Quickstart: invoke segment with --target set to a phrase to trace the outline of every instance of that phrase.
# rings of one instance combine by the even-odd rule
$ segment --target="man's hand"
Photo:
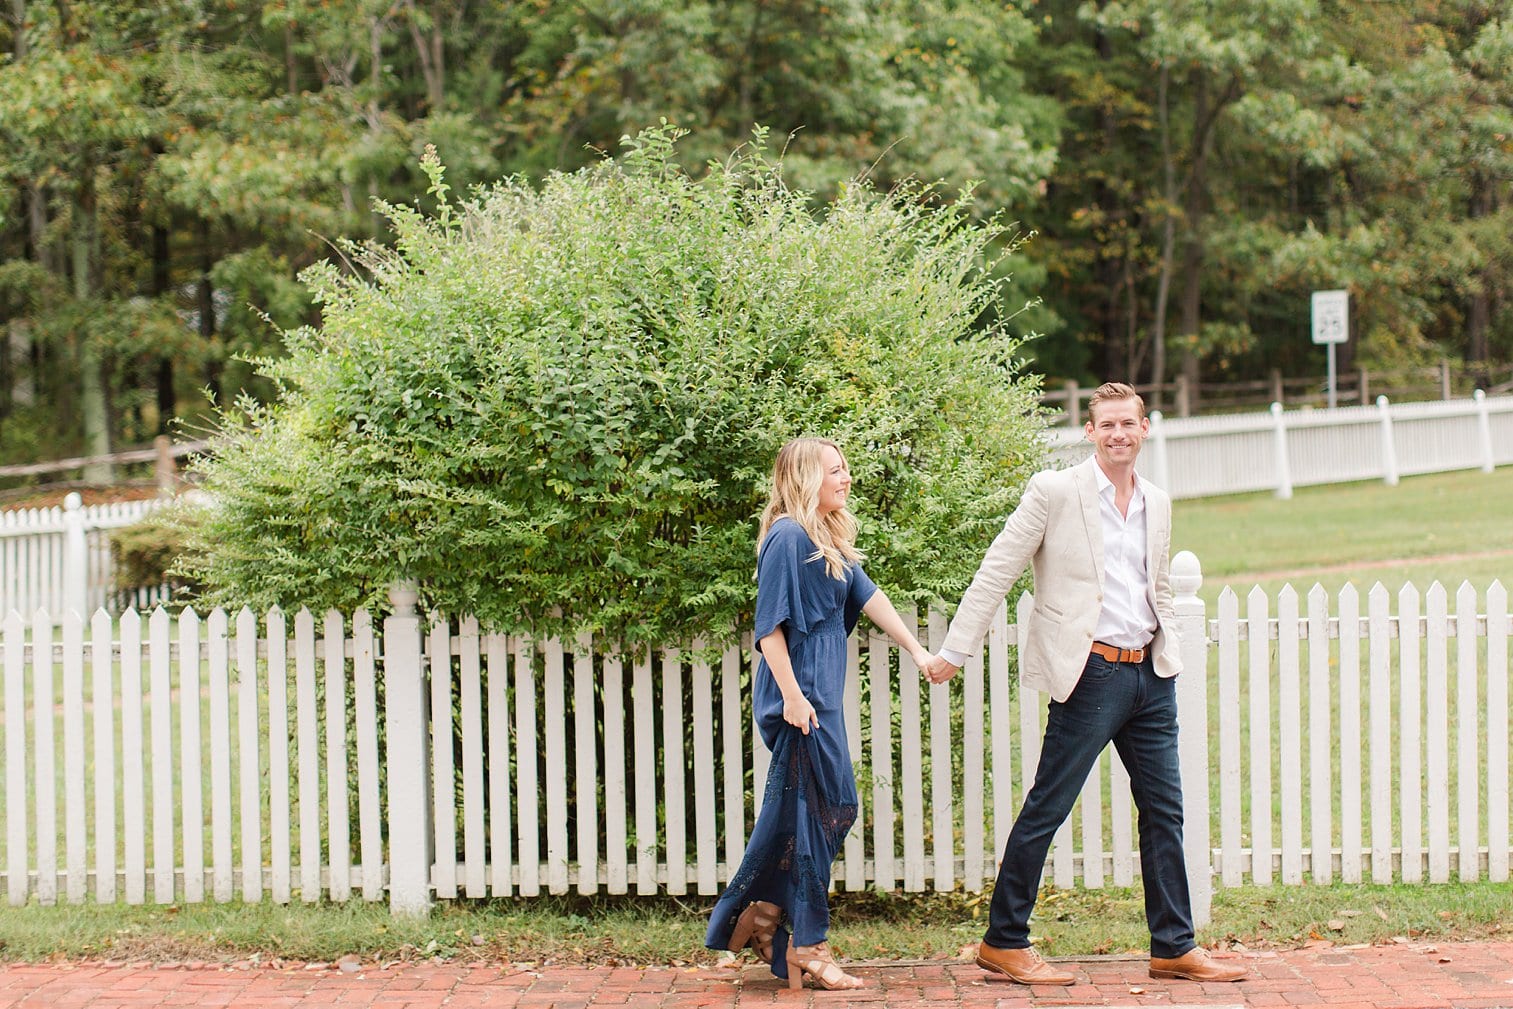
[[[932,684],[939,684],[947,682],[959,672],[959,667],[953,665],[940,656],[932,656],[926,665],[922,668],[922,672]]]

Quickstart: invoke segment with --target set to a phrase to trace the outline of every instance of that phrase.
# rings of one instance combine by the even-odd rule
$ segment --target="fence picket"
[[[65,845],[66,897],[70,904],[83,903],[87,894],[88,838],[87,834],[85,772],[86,754],[83,658],[83,619],[77,611],[70,609],[63,614],[62,631],[63,657],[63,711],[65,779]]]
[[[573,665],[574,693],[576,808],[577,831],[576,850],[579,872],[578,890],[581,895],[596,894],[600,881],[598,844],[599,830],[598,803],[598,772],[595,748],[597,734],[594,693],[593,642],[587,634],[577,641]],[[712,752],[706,766],[712,776],[714,764]],[[713,870],[711,866],[710,890],[700,892],[713,892]],[[713,790],[711,781],[708,795],[712,804]]]
[[[1429,880],[1434,883],[1448,882],[1449,876],[1449,797],[1447,631],[1447,595],[1442,585],[1437,581],[1431,585],[1426,597],[1427,616],[1426,735],[1427,805],[1429,845]]]
[[[513,856],[510,790],[510,766],[507,640],[504,635],[495,633],[487,636],[487,682],[489,727],[490,853],[492,895],[508,896],[513,892],[512,865]]]
[[[1332,782],[1331,726],[1332,722],[1331,703],[1332,685],[1328,604],[1328,596],[1322,586],[1315,584],[1308,594],[1308,684],[1310,872],[1313,883],[1329,883],[1333,877]]]
[[[432,884],[437,898],[448,899],[457,897],[456,827],[454,779],[451,660],[452,656],[450,626],[444,617],[433,613],[427,637],[427,648],[430,670],[430,697],[433,823],[433,845]],[[561,718],[553,722],[548,714],[548,725],[562,725]],[[552,756],[548,751],[548,767]]]
[[[729,880],[738,868],[743,852],[745,840],[744,798],[745,794],[742,698],[740,679],[741,655],[738,646],[731,646],[723,653],[721,661],[721,687],[722,707],[721,730],[723,745],[723,803],[725,864],[722,878]],[[624,850],[623,826],[624,822],[622,801],[619,816],[619,849]],[[620,788],[623,796],[623,741],[621,741]],[[610,831],[610,851],[612,858],[615,850],[614,832]],[[610,760],[608,736],[606,734],[606,763]],[[615,672],[615,684],[620,684],[618,667]]]
[[[934,882],[937,892],[948,892],[954,889],[954,806],[952,780],[951,683],[931,684],[927,689],[930,706],[930,747],[931,777],[930,792]],[[945,617],[932,610],[927,617],[930,649],[937,652],[946,634]],[[919,677],[917,669],[913,676]]]
[[[551,894],[565,894],[568,889],[567,866],[567,763],[564,731],[547,732],[544,743],[546,782],[546,857],[548,888]],[[557,638],[545,641],[545,656],[542,686],[545,725],[565,728],[567,724],[565,713],[565,658],[562,644]]]
[[[926,869],[924,840],[923,757],[921,735],[921,713],[918,672],[909,656],[900,652],[898,691],[901,716],[900,737],[900,763],[903,828],[903,887],[905,891],[917,892],[925,889]],[[901,614],[905,627],[917,636],[917,616],[912,607],[906,607]]]
[[[879,891],[887,892],[892,890],[898,878],[898,869],[895,834],[892,727],[892,703],[890,650],[886,638],[875,632],[868,637],[870,696],[869,707],[872,780],[874,885]]]
[[[624,894],[628,892],[627,837],[627,787],[624,703],[624,658],[618,650],[606,652],[602,660],[604,759],[604,784],[606,887],[610,894]],[[736,738],[740,740],[740,727],[736,726]],[[736,799],[739,804],[745,796],[741,793]]]
[[[1341,880],[1346,883],[1360,883],[1362,879],[1363,830],[1361,797],[1362,775],[1360,652],[1360,623],[1358,594],[1354,586],[1347,583],[1338,595],[1339,659],[1339,708],[1340,782]]]
[[[91,617],[91,662],[94,729],[95,866],[96,876],[95,899],[102,903],[115,902],[117,894],[117,829],[116,758],[114,717],[117,694],[113,648],[114,628],[112,618],[104,610],[97,610]],[[12,647],[7,620],[6,666],[21,662],[20,636]],[[25,822],[24,795],[21,802],[11,804],[10,810],[18,810],[23,830]],[[24,719],[17,719],[17,734],[21,732]],[[20,768],[20,763],[9,763],[7,768]],[[18,848],[13,844],[8,849],[14,853]],[[24,839],[19,851],[25,853]]]
[[[5,659],[5,712],[4,727],[6,740],[7,900],[13,906],[24,906],[28,895],[28,826],[29,790],[25,775],[27,754],[24,651],[26,629],[20,614],[13,609],[5,618],[4,629]],[[97,725],[102,710],[113,710],[113,706],[96,705]]]
[[[854,767],[861,761],[860,688],[860,647],[858,634],[847,637],[847,670],[843,706],[843,711],[849,755]],[[865,798],[859,788],[857,795],[856,827],[846,834],[843,857],[834,877],[843,881],[846,890],[854,892],[864,889],[866,885],[864,858],[863,830],[858,826],[865,821]]]
[[[1251,812],[1251,879],[1257,885],[1270,885],[1273,871],[1272,850],[1274,803],[1272,784],[1271,680],[1269,598],[1259,586],[1253,586],[1247,597],[1246,624],[1249,664],[1249,720]]]
[[[1129,773],[1115,749],[1110,752],[1110,805],[1111,831],[1113,839],[1113,862],[1112,877],[1115,886],[1127,887],[1133,885],[1136,854],[1132,828],[1133,805]]]
[[[54,693],[54,630],[50,614],[45,610],[38,610],[32,622],[33,664],[33,690],[32,699],[34,714],[33,740],[36,866],[37,875],[35,893],[39,903],[45,906],[56,904],[58,887],[57,804]]]
[[[469,898],[487,897],[486,860],[487,854],[484,847],[484,802],[483,725],[480,641],[478,621],[470,616],[459,624],[460,710],[463,762],[464,868],[464,891]]]
[[[241,841],[242,899],[249,903],[260,901],[262,897],[261,804],[260,800],[259,695],[257,680],[258,621],[255,612],[244,606],[237,616],[236,642],[238,699],[237,714],[240,747],[238,759]],[[345,788],[344,774],[341,781]]]
[[[143,699],[140,617],[134,610],[128,610],[119,620],[121,680],[121,724],[122,828],[125,874],[124,896],[128,904],[139,905],[144,902],[146,893],[145,812],[145,777],[142,705]]]
[[[1489,715],[1487,727],[1487,753],[1488,879],[1493,882],[1506,882],[1509,876],[1509,727],[1507,718],[1496,718]],[[1508,607],[1506,590],[1500,581],[1494,581],[1486,594],[1487,682],[1486,710],[1490,713],[1509,711],[1508,664]]]
[[[518,883],[520,896],[537,896],[540,891],[540,853],[538,809],[539,800],[536,731],[536,699],[534,661],[534,645],[528,638],[516,637],[514,659],[516,680],[515,703],[518,780],[516,789],[519,838],[518,853],[520,872]]]
[[[1479,791],[1480,786],[1478,740],[1482,707],[1479,700],[1478,642],[1476,634],[1477,615],[1477,595],[1470,583],[1462,582],[1456,594],[1456,697],[1455,719],[1457,730],[1457,835],[1459,879],[1466,882],[1477,880],[1481,873],[1479,854],[1480,818]]]
[[[983,655],[979,652],[970,657],[963,671],[963,734],[962,738],[963,782],[963,806],[964,886],[968,891],[981,892],[986,877],[985,868],[984,836],[987,823],[985,816],[985,798],[987,786],[984,765],[985,684]]]
[[[1009,634],[1006,603],[1000,603],[989,626],[988,639],[988,690],[991,708],[990,730],[991,734],[993,798],[992,850],[986,862],[988,871],[992,874],[1005,847],[1013,819],[1014,804],[1013,785],[1013,751],[1014,733],[1010,730],[1012,706],[1008,668]]]
[[[1084,782],[1080,797],[1082,836],[1082,848],[1081,873],[1083,885],[1092,888],[1102,888],[1104,879],[1102,793],[1106,760],[1101,753]]]
[[[693,778],[692,792],[695,808],[695,864],[697,892],[701,894],[714,894],[717,890],[717,846],[716,842],[713,727],[712,670],[708,660],[699,657],[692,664]],[[702,655],[704,643],[697,640],[692,644],[695,654]]]
[[[1392,854],[1392,832],[1391,669],[1391,654],[1389,598],[1386,588],[1378,581],[1368,594],[1369,743],[1370,779],[1369,784],[1370,804],[1371,874],[1373,883],[1382,884],[1390,883],[1393,877]]]
[[[656,825],[654,696],[652,686],[652,654],[649,649],[636,655],[633,661],[632,729],[634,740],[635,818],[636,848],[636,887],[638,895],[656,893],[657,833]]]
[[[317,677],[314,616],[307,608],[301,608],[295,619],[296,720],[298,783],[300,884],[302,902],[312,903],[320,899],[321,839],[319,795],[320,791],[316,687]]]
[[[286,623],[282,610],[275,606],[265,616],[265,630],[267,650],[266,670],[268,698],[267,745],[268,749],[270,873],[270,893],[274,903],[287,904],[292,896],[292,858],[290,792],[288,678]]]
[[[1416,588],[1410,583],[1400,589],[1398,611],[1400,686],[1400,769],[1399,776],[1401,877],[1404,883],[1419,883],[1423,877],[1424,849],[1422,823],[1422,799],[1423,793],[1421,737],[1420,599]]]
[[[678,649],[665,649],[662,655],[662,728],[664,779],[664,836],[667,880],[666,885],[668,894],[679,895],[687,893],[685,797],[682,696],[681,653]]]
[[[174,763],[172,749],[172,694],[169,614],[158,606],[148,620],[148,641],[150,676],[150,717],[152,778],[153,900],[160,904],[173,904],[175,889]]]
[[[1279,740],[1282,850],[1281,855],[1281,882],[1291,885],[1302,883],[1302,775],[1301,742],[1302,708],[1299,656],[1300,631],[1298,597],[1291,585],[1286,585],[1278,596]]]
[[[1221,591],[1218,602],[1218,636],[1219,756],[1218,779],[1220,798],[1221,879],[1225,886],[1239,886],[1243,881],[1241,838],[1240,696],[1238,598],[1231,588],[1227,587]]]
[[[351,892],[350,811],[348,801],[349,770],[347,757],[345,633],[343,616],[333,609],[325,613],[323,649],[325,680],[325,732],[328,890],[330,899],[339,902],[349,900]]]
[[[358,766],[359,856],[361,860],[361,883],[363,899],[370,901],[382,900],[384,886],[383,873],[382,801],[380,792],[379,757],[377,736],[378,716],[376,689],[375,647],[372,617],[366,609],[359,609],[352,617],[353,658],[354,734]],[[274,669],[272,622],[270,614],[270,670]]]

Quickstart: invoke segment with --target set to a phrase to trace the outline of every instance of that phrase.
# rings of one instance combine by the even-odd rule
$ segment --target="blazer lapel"
[[[1097,463],[1095,458],[1090,458],[1079,467],[1076,481],[1082,509],[1085,529],[1099,587],[1104,584],[1105,572],[1105,563],[1097,478],[1092,469]]]

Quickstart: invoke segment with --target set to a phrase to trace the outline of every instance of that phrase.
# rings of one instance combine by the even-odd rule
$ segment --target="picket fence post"
[[[1279,499],[1287,500],[1293,497],[1293,486],[1291,477],[1287,430],[1282,402],[1273,402],[1270,407],[1273,427],[1273,447],[1276,476],[1275,496]]]
[[[1183,792],[1184,818],[1184,850],[1195,927],[1202,927],[1210,922],[1213,884],[1212,853],[1210,839],[1210,813],[1208,743],[1208,640],[1205,602],[1197,596],[1202,583],[1201,565],[1193,552],[1183,550],[1171,560],[1171,580],[1183,671],[1176,680],[1179,732],[1179,758]]]
[[[84,618],[89,614],[88,598],[86,538],[81,494],[71,491],[65,498],[63,518],[64,530],[62,583],[63,587],[63,615],[72,610]]]
[[[423,917],[430,912],[433,829],[430,778],[428,687],[422,657],[422,629],[416,606],[418,593],[412,584],[398,583],[388,591],[394,611],[384,621],[383,654],[385,692],[384,709],[386,731],[387,815],[389,846],[389,897],[391,912],[395,917]]]

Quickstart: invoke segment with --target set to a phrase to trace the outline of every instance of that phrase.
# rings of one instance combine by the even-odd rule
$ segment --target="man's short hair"
[[[1134,400],[1141,419],[1146,416],[1145,406],[1142,398],[1133,387],[1127,384],[1118,382],[1106,382],[1098,387],[1093,393],[1089,401],[1088,408],[1089,423],[1095,416],[1097,406],[1105,402],[1119,400]]]

